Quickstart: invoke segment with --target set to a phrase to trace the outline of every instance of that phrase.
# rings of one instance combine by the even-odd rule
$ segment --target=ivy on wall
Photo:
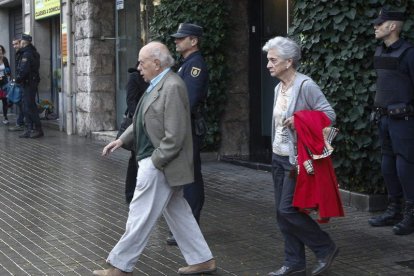
[[[228,15],[227,6],[223,0],[205,0],[201,1],[187,0],[162,0],[160,4],[154,7],[154,12],[150,26],[150,35],[152,40],[159,40],[166,44],[179,61],[179,55],[172,50],[175,49],[174,39],[169,36],[177,31],[179,24],[184,22],[197,24],[203,27],[204,31],[204,35],[201,39],[201,50],[208,67],[209,79],[209,86],[207,102],[207,116],[208,132],[205,141],[205,150],[216,150],[220,143],[220,130],[219,125],[220,117],[225,108],[226,100],[225,86],[226,72],[225,52],[223,49],[227,28],[225,24],[225,20]]]
[[[335,109],[337,116],[336,126],[341,130],[336,140],[336,153],[334,160],[340,187],[354,191],[370,193],[385,193],[380,167],[380,150],[376,126],[370,123],[370,117],[375,91],[376,75],[372,64],[375,47],[382,42],[375,40],[372,22],[378,15],[379,11],[383,7],[404,11],[411,15],[405,24],[402,36],[413,42],[414,38],[413,27],[414,5],[408,5],[406,1],[388,1],[380,0],[358,1],[326,0],[316,1],[297,0],[295,4],[293,24],[289,33],[302,44],[302,64],[299,70],[313,78],[320,86]]]

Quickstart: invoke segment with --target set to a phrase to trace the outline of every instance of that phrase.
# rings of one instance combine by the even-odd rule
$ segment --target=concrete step
[[[116,131],[104,131],[92,132],[91,135],[91,139],[97,141],[101,141],[107,143],[108,143],[115,140],[117,135],[118,131],[114,130]]]

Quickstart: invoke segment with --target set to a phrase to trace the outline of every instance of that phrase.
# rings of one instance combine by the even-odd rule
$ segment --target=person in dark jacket
[[[393,226],[393,232],[397,235],[406,235],[414,232],[414,187],[413,183],[414,173],[414,54],[414,45],[400,37],[405,17],[405,13],[398,11],[392,11],[383,9],[374,23],[375,38],[384,42],[377,47],[374,57],[374,68],[377,74],[376,90],[374,105],[377,115],[382,158],[381,163],[381,169],[387,189],[389,202],[387,210],[382,214],[369,219],[369,224],[374,227],[385,226]]]
[[[8,59],[3,55],[6,53],[5,49],[1,44],[0,46],[0,89],[4,87],[8,82],[8,78],[10,75],[10,67]],[[1,96],[3,112],[3,124],[7,125],[8,124],[9,124],[7,113],[8,113],[8,107],[7,98],[4,94],[2,98]]]
[[[204,115],[204,107],[206,102],[208,87],[208,73],[206,64],[199,48],[201,38],[203,35],[203,28],[195,24],[185,23],[181,23],[176,33],[171,35],[174,39],[176,46],[176,51],[181,54],[183,61],[177,73],[182,78],[186,85],[190,103],[193,144],[194,178],[194,182],[184,187],[184,196],[191,208],[194,216],[199,224],[200,222],[201,211],[203,207],[205,198],[204,193],[204,184],[201,171],[201,161],[200,152],[204,137],[207,130]],[[172,245],[176,245],[176,241],[172,235],[167,240],[167,244]]]
[[[19,102],[15,104],[17,108],[18,115],[16,121],[16,125],[8,128],[9,131],[21,131],[25,130],[24,121],[24,117],[23,110],[22,101]],[[12,47],[14,48],[15,52],[15,66],[17,67],[20,61],[21,57],[20,47],[21,39],[19,38],[14,38],[12,42]],[[9,106],[12,106],[12,103],[9,102]],[[14,73],[16,71],[15,67]]]
[[[138,63],[135,68],[129,68],[128,71],[130,73],[126,88],[127,90],[127,96],[126,98],[127,108],[124,115],[124,119],[121,125],[120,131],[118,133],[117,140],[119,137],[132,122],[132,118],[134,114],[137,105],[143,94],[147,88],[149,84],[145,82],[143,78],[139,73],[137,69]],[[125,197],[128,204],[132,201],[136,185],[136,178],[138,170],[138,165],[136,160],[136,156],[135,152],[131,149],[131,155],[128,164],[127,173],[125,183]]]
[[[25,132],[18,137],[22,138],[38,138],[44,135],[35,99],[38,89],[38,85],[40,81],[39,71],[40,63],[40,56],[36,49],[32,44],[32,36],[23,33],[21,41],[21,48],[20,50],[21,58],[17,66],[16,75],[16,83],[21,84],[23,89],[23,110],[26,126]]]

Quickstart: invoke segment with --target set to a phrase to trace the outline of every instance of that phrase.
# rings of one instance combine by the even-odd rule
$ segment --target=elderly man
[[[108,256],[107,261],[112,267],[105,270],[94,271],[93,275],[131,275],[135,265],[147,242],[150,234],[159,217],[163,214],[189,266],[178,269],[178,273],[182,275],[190,275],[214,272],[216,268],[215,261],[186,200],[183,196],[182,186],[194,181],[192,154],[192,145],[189,102],[185,85],[179,76],[172,72],[170,68],[174,62],[172,56],[166,46],[159,42],[151,42],[140,50],[138,60],[138,69],[146,82],[150,84],[140,101],[134,115],[132,125],[116,140],[108,144],[103,150],[104,156],[124,145],[134,145],[139,167],[136,189],[132,200],[124,234]]]

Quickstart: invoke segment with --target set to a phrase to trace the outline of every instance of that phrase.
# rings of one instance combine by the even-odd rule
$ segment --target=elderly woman
[[[317,223],[305,212],[298,210],[292,203],[296,185],[295,176],[291,173],[295,170],[296,136],[294,125],[294,113],[303,110],[322,111],[332,123],[335,119],[335,113],[317,84],[311,78],[296,71],[301,57],[300,48],[297,43],[290,39],[282,37],[275,37],[267,42],[263,48],[267,55],[268,62],[267,67],[272,77],[276,77],[280,82],[275,88],[275,92],[272,125],[272,146],[273,150],[272,161],[272,166],[277,216],[277,222],[285,240],[285,259],[281,268],[268,274],[272,276],[279,275],[306,275],[305,246],[309,247],[317,257],[317,264],[312,271],[312,275],[318,275],[329,268],[338,253],[338,248],[327,233],[322,230]]]

